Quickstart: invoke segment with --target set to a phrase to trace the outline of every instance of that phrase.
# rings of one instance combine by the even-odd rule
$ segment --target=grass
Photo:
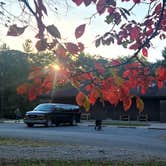
[[[83,161],[73,161],[67,160],[69,161],[57,160],[23,160],[25,159],[17,160],[18,159],[12,160],[7,160],[4,159],[0,160],[0,166],[165,166],[166,164],[166,162],[158,161],[149,161],[137,163],[124,162],[100,161],[91,161],[87,160]]]
[[[127,121],[123,122],[119,121],[121,122],[103,122],[103,125],[107,125],[120,126],[125,126],[123,127],[128,126],[132,127],[133,125],[133,127],[136,126],[136,127],[139,126],[149,126],[149,124],[141,122],[142,123],[136,122],[129,122]]]
[[[159,138],[163,139],[166,139],[166,135],[163,135]]]
[[[26,139],[10,138],[4,137],[0,137],[0,146],[12,146],[10,145],[17,146],[30,146],[34,147],[49,146],[55,146],[62,145],[62,143],[56,142],[51,142],[36,140],[38,141],[34,140]]]

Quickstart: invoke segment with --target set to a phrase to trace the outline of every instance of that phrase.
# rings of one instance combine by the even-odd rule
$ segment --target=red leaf
[[[142,54],[146,57],[148,57],[148,52],[146,48],[144,47],[142,50]]]
[[[36,84],[40,84],[41,83],[41,79],[39,78],[35,78],[34,81]]]
[[[95,104],[96,100],[96,93],[95,95],[94,91],[92,91],[89,96],[89,101],[93,106]]]
[[[28,90],[28,97],[29,101],[34,101],[32,100],[36,99],[37,95],[40,90],[40,88],[35,85],[31,85],[31,86]]]
[[[76,44],[69,42],[67,43],[65,43],[65,45],[68,51],[72,54],[77,54],[78,52],[78,46]]]
[[[131,106],[132,103],[131,98],[125,98],[127,99],[123,100],[123,107],[125,111],[128,111]]]
[[[76,101],[78,105],[82,106],[85,98],[85,95],[81,92],[79,92],[76,97]]]
[[[59,46],[55,52],[56,55],[59,55],[65,57],[66,55],[66,51],[64,47],[63,46]]]
[[[150,26],[148,30],[147,28],[146,35],[148,36],[152,34],[153,32],[153,28],[151,27]]]
[[[156,6],[155,11],[155,13],[158,14],[159,14],[159,13],[161,9],[161,3],[160,3]]]
[[[80,74],[80,78],[81,78],[85,80],[89,80],[93,79],[93,74],[91,73],[82,73],[84,74]]]
[[[84,1],[82,0],[72,0],[75,4],[76,2],[77,7],[78,6]]]
[[[147,92],[146,91],[145,87],[143,87],[141,88],[141,92],[143,95]]]
[[[35,46],[38,51],[42,51],[46,50],[48,45],[47,44],[47,39],[42,39],[37,41]]]
[[[96,6],[97,7],[97,11],[100,15],[103,14],[106,8],[106,1],[104,0],[99,0]]]
[[[52,89],[53,83],[51,79],[50,81],[50,79],[46,77],[44,81],[43,80],[42,88],[45,88],[45,90],[50,91]]]
[[[31,80],[42,77],[43,74],[42,67],[33,67],[31,72],[29,74],[28,79]]]
[[[92,87],[91,85],[88,85],[85,87],[86,91],[91,91]]]
[[[110,6],[107,10],[109,14],[112,14],[115,9],[116,8],[111,7]]]
[[[153,24],[153,20],[151,19],[147,19],[146,21],[145,19],[144,26],[145,24],[148,28],[152,26]]]
[[[162,81],[166,80],[166,69],[164,67],[160,67],[156,69],[156,75],[157,79],[161,81],[162,79]]]
[[[135,26],[135,27],[130,30],[130,34],[131,40],[135,40],[139,37],[140,31],[138,28],[138,27]]]
[[[158,88],[161,88],[159,89],[163,88],[164,84],[163,81],[159,81],[157,82]]]
[[[28,26],[20,27],[19,27],[15,24],[14,24],[10,26],[8,31],[7,34],[9,36],[18,36],[22,34],[23,32],[24,34],[24,32],[27,27]]]
[[[111,64],[114,66],[119,65],[121,63],[120,60],[112,60]]]
[[[75,36],[76,38],[80,38],[83,34],[85,30],[85,25],[87,24],[83,24],[79,26],[78,26],[75,31]]]
[[[123,72],[123,78],[128,78],[130,75],[130,70],[125,70],[127,71]]]
[[[132,45],[128,48],[130,49],[134,49],[134,50],[138,49],[139,45],[140,44],[136,43]]]
[[[123,88],[123,92],[124,90],[125,95],[129,95],[130,93],[130,87],[129,86],[125,86],[124,84]]]
[[[140,0],[133,0],[134,3],[140,3],[142,1]]]
[[[27,93],[28,91],[28,87],[29,87],[27,83],[23,83],[25,84],[21,84],[21,85],[16,88],[18,89],[16,89],[18,94],[22,95]]]
[[[29,101],[32,101],[36,99],[37,95],[36,90],[33,88],[32,87],[29,91],[28,96]]]
[[[84,49],[84,44],[80,42],[78,42],[78,46],[79,52],[82,52]]]
[[[95,65],[95,68],[99,71],[97,72],[104,73],[105,69],[101,63],[95,63],[94,67]]]

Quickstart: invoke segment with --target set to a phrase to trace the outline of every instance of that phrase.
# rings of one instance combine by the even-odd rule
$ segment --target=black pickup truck
[[[28,127],[33,127],[35,123],[36,124],[43,124],[47,127],[50,126],[54,125],[52,124],[58,125],[61,123],[68,123],[72,125],[76,125],[80,120],[81,112],[79,106],[75,105],[68,104],[50,103],[42,103],[44,104],[40,104],[33,109],[33,110],[26,113],[24,119],[24,123],[26,123]]]

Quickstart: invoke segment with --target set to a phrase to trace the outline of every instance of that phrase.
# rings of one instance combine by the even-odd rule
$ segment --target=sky
[[[48,13],[48,17],[44,17],[44,20],[47,26],[48,25],[54,24],[59,30],[61,34],[64,41],[81,42],[85,43],[85,52],[89,53],[93,55],[94,54],[100,55],[107,58],[115,58],[119,56],[128,55],[132,55],[133,53],[131,50],[125,49],[121,46],[112,45],[110,46],[101,46],[97,48],[96,48],[94,44],[95,36],[99,34],[102,34],[110,29],[110,26],[105,23],[104,22],[104,17],[106,16],[99,17],[98,15],[94,18],[91,20],[91,24],[90,21],[89,17],[93,15],[96,11],[95,6],[93,5],[89,7],[85,7],[84,4],[77,8],[74,4],[70,3],[69,6],[68,11],[64,4],[60,3],[59,2],[57,9],[58,14],[51,12]],[[26,39],[31,39],[35,42],[36,39],[34,38],[35,34],[33,28],[27,28],[24,34],[18,37],[12,37],[6,36],[7,31],[8,30],[1,26],[0,37],[1,35],[0,40],[3,42],[7,43],[11,49],[14,49],[23,50],[22,46]],[[161,52],[165,46],[163,41],[161,41],[157,39],[153,40],[153,48],[149,49],[149,53],[148,60],[152,62],[153,62],[157,59],[161,59]],[[80,25],[86,23],[86,29],[84,34],[80,39],[76,40],[74,34],[75,28]],[[10,9],[10,11],[17,15],[20,15],[19,6],[13,1],[13,5],[8,6]],[[131,17],[142,20],[141,19],[143,14],[145,10],[146,12],[146,7],[144,6],[143,5],[140,12],[140,8],[136,8],[135,11],[136,12],[140,14],[136,16],[134,15]],[[32,20],[31,25],[36,24]],[[127,3],[123,5],[131,5]],[[125,6],[123,7],[127,7],[129,6]],[[61,2],[63,1],[58,1]]]

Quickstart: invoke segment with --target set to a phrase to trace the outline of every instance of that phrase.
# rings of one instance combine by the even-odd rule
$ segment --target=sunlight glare
[[[57,71],[61,70],[60,69],[60,66],[56,64],[53,64],[53,68]]]

